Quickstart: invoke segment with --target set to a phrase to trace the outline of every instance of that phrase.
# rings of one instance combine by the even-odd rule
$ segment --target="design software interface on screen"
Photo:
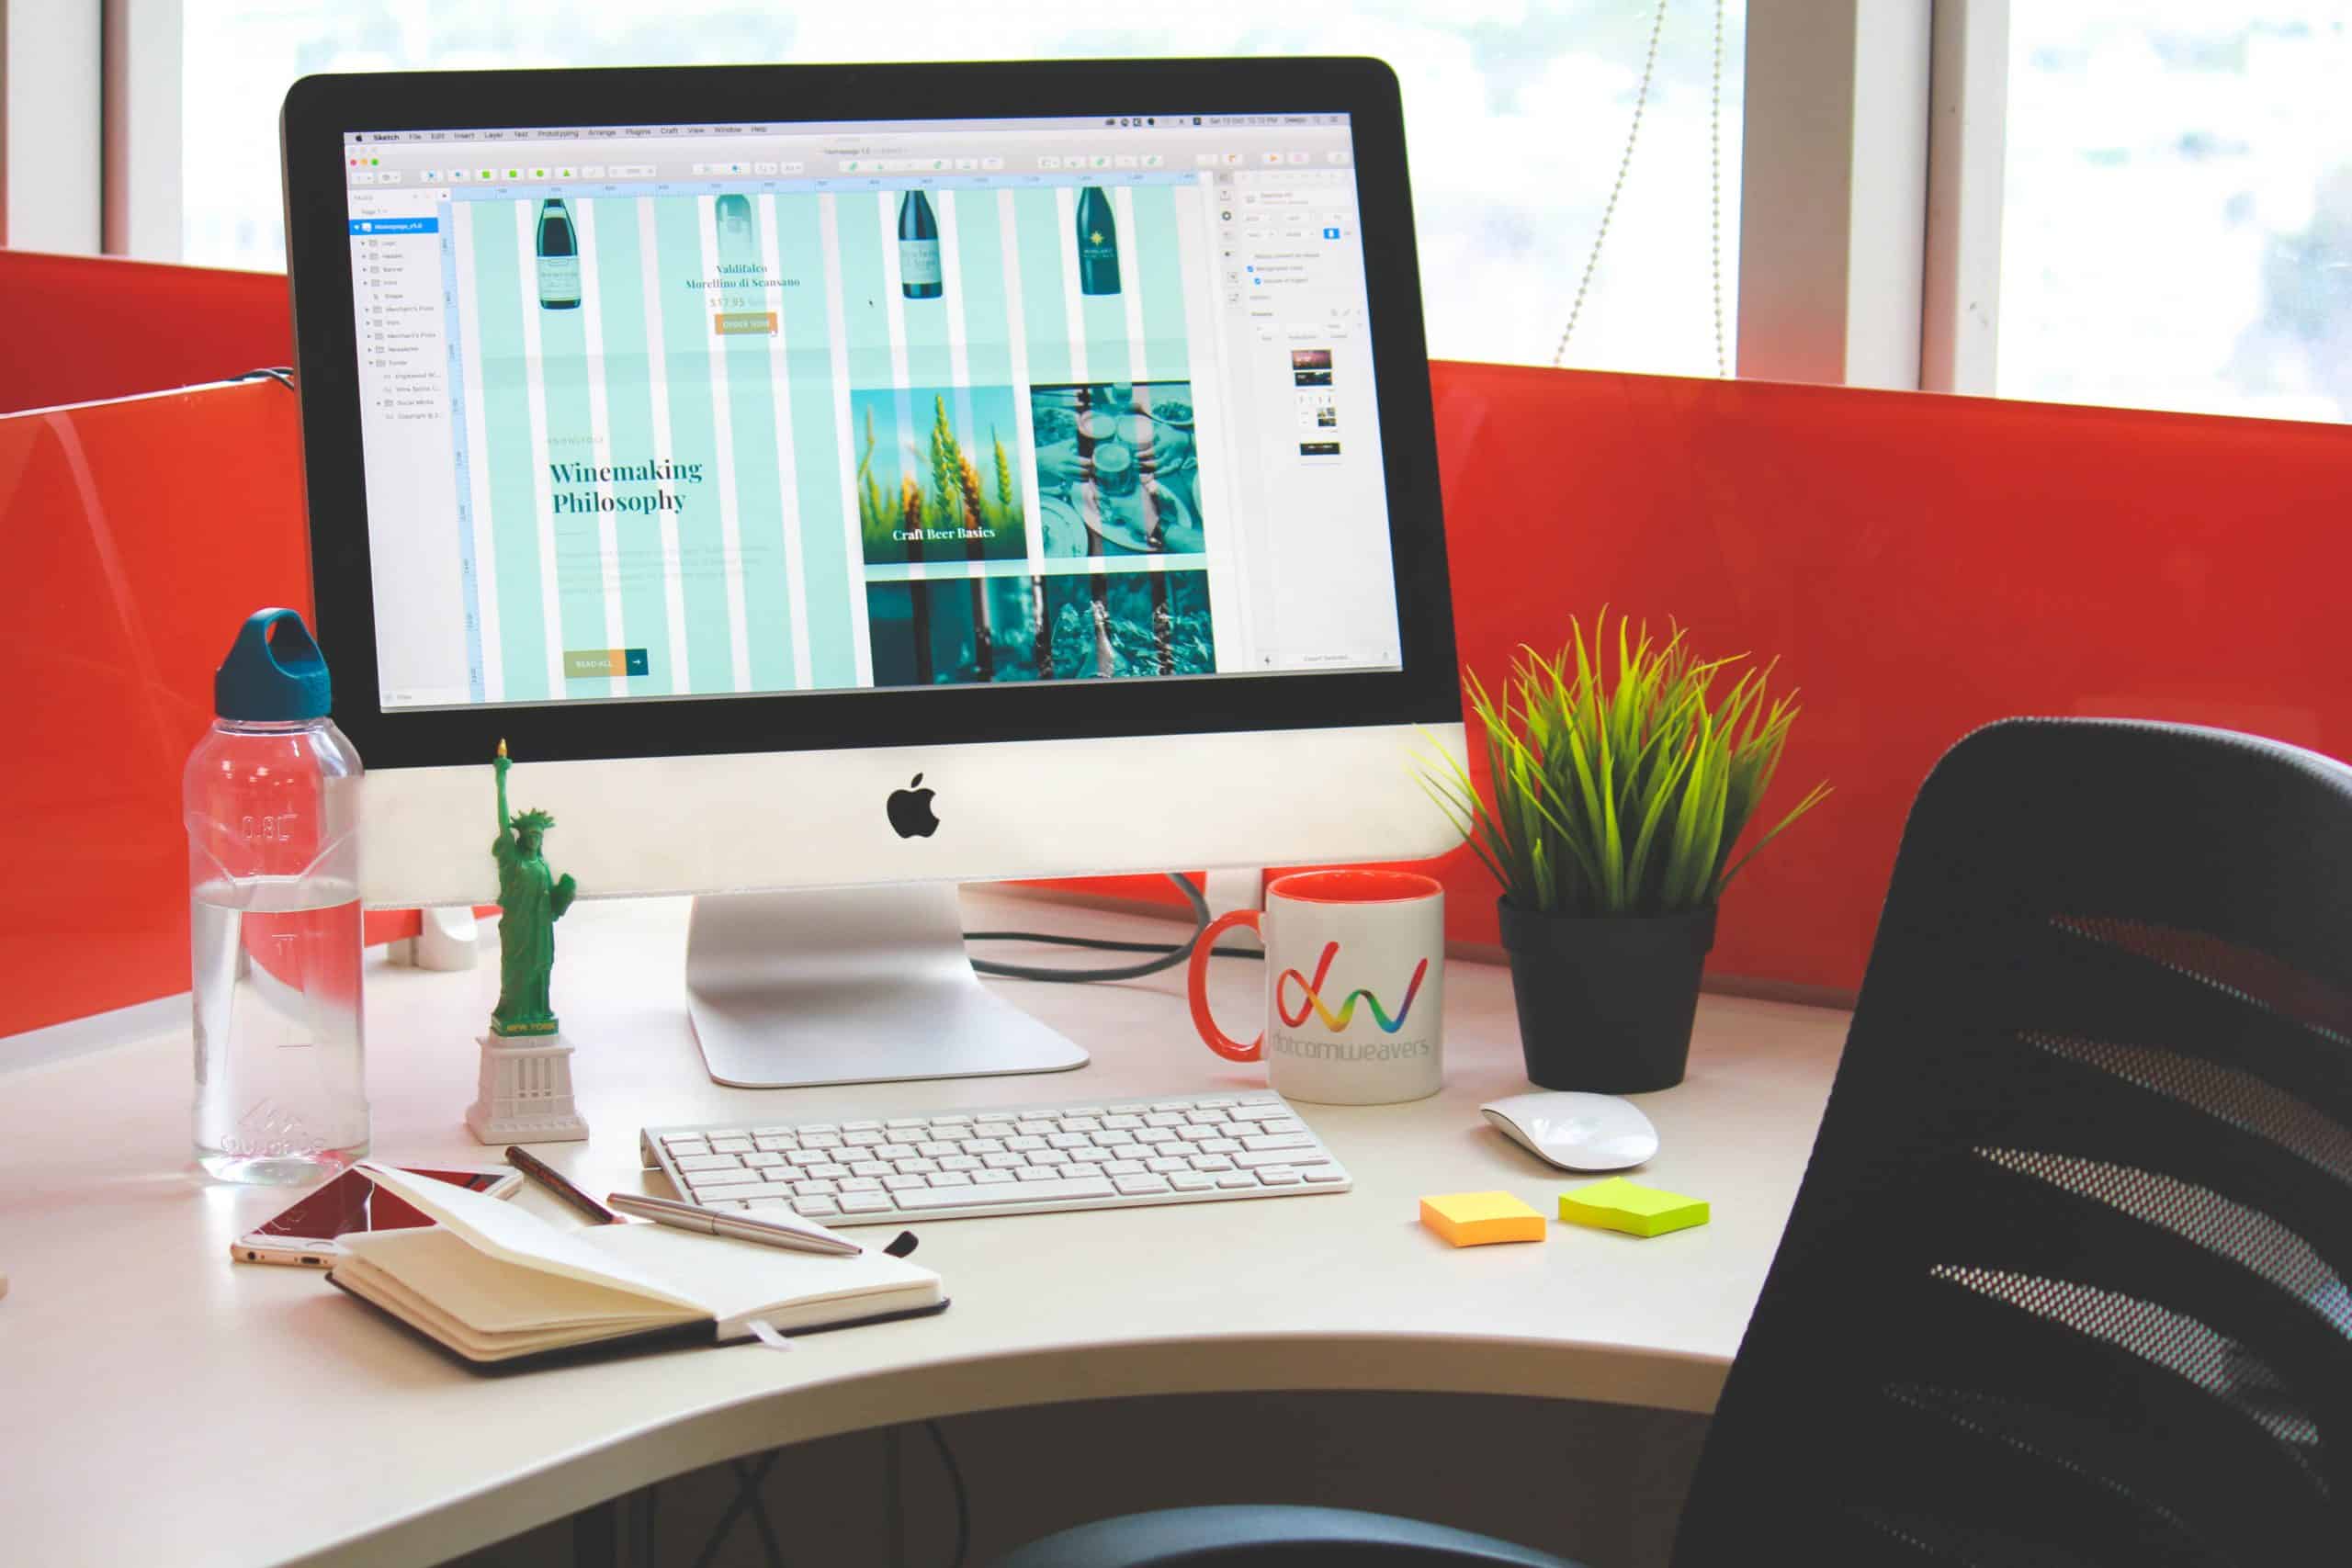
[[[1344,114],[354,132],[345,147],[381,705],[392,709],[1059,680],[1398,669],[1399,639],[1350,132]]]

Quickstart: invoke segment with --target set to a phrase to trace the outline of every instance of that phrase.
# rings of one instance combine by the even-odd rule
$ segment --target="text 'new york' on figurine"
[[[501,987],[488,1033],[480,1038],[481,1056],[478,1098],[465,1117],[476,1138],[486,1144],[585,1139],[589,1130],[576,1109],[571,1072],[571,1046],[563,1042],[551,1003],[555,923],[569,910],[578,890],[571,874],[555,875],[542,852],[546,835],[556,824],[553,816],[538,808],[512,813],[507,799],[507,774],[513,764],[503,739],[493,761],[498,831],[491,848],[499,874]]]

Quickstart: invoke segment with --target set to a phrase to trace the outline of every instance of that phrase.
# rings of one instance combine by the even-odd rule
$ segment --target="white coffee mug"
[[[1381,1104],[1422,1099],[1438,1091],[1442,1082],[1443,888],[1434,879],[1416,874],[1381,870],[1338,870],[1294,874],[1268,886],[1265,909],[1235,911],[1211,923],[1193,950],[1187,987],[1195,1025],[1209,1048],[1232,1061],[1265,1061],[1272,1088],[1287,1098],[1325,1104]],[[1238,924],[1257,930],[1267,948],[1264,1032],[1247,1045],[1224,1034],[1209,1013],[1205,987],[1207,963],[1217,935]]]

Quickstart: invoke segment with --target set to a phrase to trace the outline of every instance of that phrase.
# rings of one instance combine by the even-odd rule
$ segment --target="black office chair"
[[[1844,1056],[1804,1185],[1713,1424],[1675,1544],[1676,1568],[1792,1562],[2021,1568],[2352,1562],[2352,769],[2289,748],[2223,732],[2118,721],[2013,720],[1974,733],[1946,755],[1914,804]],[[1001,1568],[1060,1568],[1059,1544],[1084,1538],[1091,1568],[1308,1562],[1547,1562],[1542,1556],[1347,1555],[1218,1536],[1186,1537],[1178,1510],[1088,1525],[1016,1551]]]

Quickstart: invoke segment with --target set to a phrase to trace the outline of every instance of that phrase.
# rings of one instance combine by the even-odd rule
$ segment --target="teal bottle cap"
[[[331,709],[331,683],[327,663],[299,612],[285,608],[267,608],[254,613],[242,626],[228,655],[215,674],[215,710],[221,718],[257,722],[298,721],[327,716]]]

